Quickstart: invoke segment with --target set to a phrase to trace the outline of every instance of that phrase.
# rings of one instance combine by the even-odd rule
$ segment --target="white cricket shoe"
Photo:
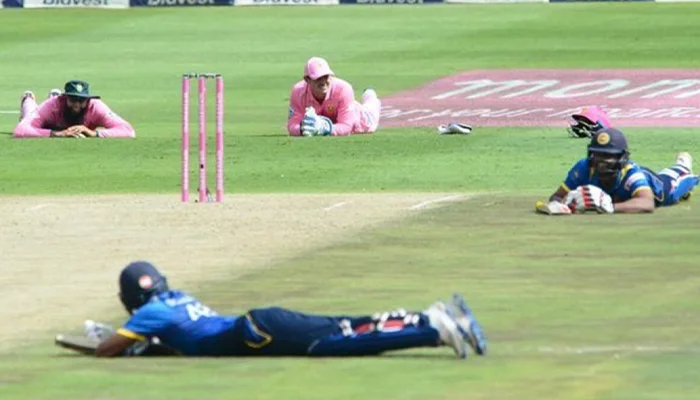
[[[676,164],[680,165],[688,169],[692,175],[693,161],[692,156],[687,152],[682,152],[677,155],[676,162]]]
[[[367,99],[372,98],[378,98],[378,96],[375,90],[371,88],[366,88],[362,93],[361,100],[362,98],[362,103],[366,102]]]
[[[428,316],[431,326],[439,332],[440,341],[444,344],[452,347],[456,354],[457,358],[463,359],[467,357],[467,343],[462,335],[456,322],[446,311],[447,307],[443,302],[438,301],[432,305],[422,313]]]
[[[49,91],[48,98],[56,97],[61,95],[62,93],[60,89],[55,88]]]
[[[23,105],[25,100],[28,98],[34,99],[35,100],[36,98],[33,92],[28,90],[22,94],[20,106],[20,115],[19,119],[21,122],[24,118],[24,109]]]

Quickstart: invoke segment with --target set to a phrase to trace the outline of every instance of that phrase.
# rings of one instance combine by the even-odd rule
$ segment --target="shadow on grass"
[[[171,360],[175,358],[182,360],[190,359],[199,360],[245,359],[253,360],[262,359],[272,360],[277,359],[292,360],[299,359],[325,361],[332,360],[357,359],[375,359],[379,361],[393,360],[396,361],[413,359],[418,360],[442,360],[451,361],[456,358],[448,353],[433,354],[413,353],[408,353],[404,354],[398,353],[387,354],[375,356],[329,356],[325,357],[295,356],[233,356],[225,357],[165,356],[153,356],[133,357],[133,359],[166,360]],[[67,353],[53,356],[56,359],[67,359],[92,358],[92,356],[88,356],[76,353]]]

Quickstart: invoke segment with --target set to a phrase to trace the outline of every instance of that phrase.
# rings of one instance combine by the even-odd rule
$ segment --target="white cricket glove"
[[[471,134],[473,129],[472,126],[462,123],[452,122],[445,125],[438,125],[438,133],[442,135],[455,134],[462,134],[467,135]]]
[[[536,211],[543,214],[552,215],[568,215],[572,214],[571,209],[565,204],[557,200],[553,200],[547,203],[543,201],[538,201],[535,207]]]
[[[331,120],[326,117],[317,115],[313,107],[309,106],[306,109],[301,125],[301,131],[304,136],[327,136],[331,134],[333,125]]]
[[[614,213],[614,207],[612,199],[608,194],[598,187],[593,185],[584,185],[568,193],[565,203],[572,211],[572,212],[583,213],[587,211],[595,211],[599,213]]]

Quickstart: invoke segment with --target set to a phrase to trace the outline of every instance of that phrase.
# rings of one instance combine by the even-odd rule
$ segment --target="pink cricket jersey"
[[[305,81],[301,80],[293,86],[290,97],[290,103],[287,127],[288,133],[293,136],[301,136],[300,126],[307,106],[313,106],[318,115],[328,117],[333,123],[332,136],[346,136],[360,131],[360,104],[355,101],[353,87],[346,81],[333,76],[330,80],[330,87],[325,100],[321,104],[313,97],[311,89]]]
[[[69,127],[64,120],[62,111],[66,103],[65,96],[61,95],[46,100],[33,112],[25,117],[14,129],[13,136],[18,138],[37,137],[49,137],[52,130],[62,130]],[[92,130],[97,130],[100,137],[131,138],[135,137],[135,130],[129,123],[114,112],[100,99],[90,99],[87,108],[82,125]]]

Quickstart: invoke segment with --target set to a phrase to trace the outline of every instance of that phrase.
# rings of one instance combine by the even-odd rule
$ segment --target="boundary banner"
[[[129,7],[129,0],[24,0],[24,8],[117,8],[121,9]]]
[[[237,6],[320,6],[337,5],[339,4],[339,0],[234,0],[234,5]]]
[[[497,4],[520,3],[548,3],[550,0],[445,0],[445,3],[452,4],[470,4],[474,3],[483,4]]]
[[[432,4],[440,4],[446,2],[443,0],[340,0],[340,4],[375,5],[409,5]]]
[[[618,3],[623,2],[653,2],[656,0],[548,0],[552,3],[591,3],[610,2],[614,2]]]
[[[194,7],[217,6],[233,6],[233,0],[130,0],[130,6],[133,7]]]

